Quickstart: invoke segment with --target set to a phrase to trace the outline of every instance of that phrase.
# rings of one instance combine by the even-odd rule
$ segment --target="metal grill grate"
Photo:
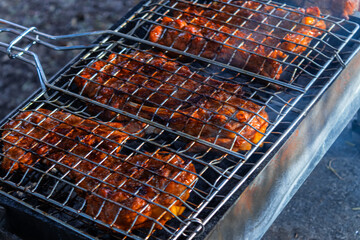
[[[182,3],[202,8],[214,5],[181,1],[148,1],[115,30],[121,34],[104,37],[98,45],[87,52],[53,81],[45,84],[48,91],[35,98],[19,111],[26,116],[20,121],[15,120],[17,115],[13,114],[9,120],[17,123],[9,129],[2,125],[4,150],[1,154],[4,162],[9,156],[9,149],[18,149],[21,141],[35,141],[35,145],[21,148],[22,154],[10,159],[8,168],[2,170],[3,191],[17,199],[30,205],[88,237],[105,237],[106,230],[99,228],[94,232],[91,226],[100,225],[111,230],[111,234],[118,238],[192,238],[200,234],[204,227],[228,199],[269,155],[296,124],[314,99],[335,79],[336,74],[351,56],[344,48],[354,48],[355,43],[350,42],[358,27],[355,23],[326,16],[318,19],[327,23],[327,29],[319,38],[314,38],[302,53],[286,52],[287,57],[279,61],[284,70],[278,79],[266,77],[223,61],[189,53],[188,49],[177,50],[174,45],[166,46],[149,41],[149,32],[155,26],[169,27],[160,23],[164,16],[172,17]],[[240,28],[255,33],[246,23],[264,24],[271,28],[270,32],[277,30],[282,23],[289,21],[294,24],[291,29],[280,29],[290,33],[301,23],[274,16],[273,12],[280,9],[292,13],[299,12],[287,6],[268,2],[253,1],[260,4],[256,10],[231,3],[216,2],[222,6],[212,11],[219,13],[228,6],[250,11],[252,16],[258,14],[265,15],[263,22],[248,17]],[[165,187],[152,186],[151,179],[162,175],[157,170],[132,161],[137,156],[160,163],[176,172],[172,178],[164,177],[168,183]],[[128,206],[103,196],[99,191],[103,186],[121,191],[145,203],[139,210],[133,210]],[[118,186],[108,180],[112,175],[119,175],[142,186],[155,189],[158,193],[149,199],[138,190],[133,192]],[[70,124],[67,120],[76,115],[81,123],[88,123],[91,127],[80,131],[90,139],[96,139],[96,143],[83,142],[70,134],[82,127]],[[118,170],[125,162],[152,175],[146,182],[139,181],[136,177]],[[170,193],[165,189],[170,183],[185,188],[178,195],[171,193],[173,200],[167,207],[156,201],[161,195]],[[117,220],[123,210],[136,215],[125,228],[119,227]],[[107,207],[116,206],[116,215],[108,222],[101,217]],[[95,214],[89,214],[88,206],[92,197],[101,203]],[[34,150],[39,144],[57,150],[62,156]],[[182,173],[195,175],[197,179],[187,184],[177,179]],[[145,213],[148,206],[154,206],[161,210],[160,216],[150,217]],[[202,129],[195,134],[185,126],[193,121]],[[134,229],[140,217],[150,222],[145,228]],[[178,116],[187,123],[180,128],[170,122]],[[173,209],[178,203],[186,209],[178,217]],[[48,129],[41,124],[52,118],[56,127]],[[200,119],[194,116],[200,110],[208,114],[209,119]],[[51,130],[62,125],[72,129],[65,133]],[[229,16],[222,24],[229,25],[232,18],[238,17],[239,10]],[[27,154],[32,154],[34,161],[25,163],[20,159]],[[18,141],[8,140],[8,133],[16,133],[19,137]],[[266,129],[257,128],[254,123],[256,119],[266,125]],[[114,168],[107,164],[108,159],[116,159],[118,165]],[[84,163],[90,165],[90,171],[76,169]],[[137,124],[142,127],[137,131],[130,131],[130,124]],[[245,151],[235,144],[237,139],[248,147]],[[32,135],[40,127],[44,133],[39,138]],[[99,162],[92,159],[91,154],[103,154]],[[124,135],[120,142],[112,138],[116,133]],[[258,141],[252,140],[247,132],[259,135]],[[261,12],[262,6],[269,6],[272,10],[268,13]],[[163,222],[161,218],[168,214],[173,215],[171,220]],[[42,120],[34,124],[30,119],[40,115]],[[171,163],[176,156],[183,160],[182,164]],[[270,17],[278,20],[276,24],[265,23]],[[96,175],[96,168],[106,172],[105,176]],[[94,182],[91,188],[82,185],[88,180]],[[250,116],[244,121],[238,117],[239,113]],[[21,127],[26,123],[32,126],[25,132]],[[205,134],[207,128],[212,130],[213,138]],[[167,112],[168,119],[161,118],[161,111]],[[76,148],[85,148],[87,152],[80,154]],[[66,158],[75,158],[74,163],[66,163]],[[247,108],[246,103],[254,103],[257,107]],[[121,100],[120,105],[113,104],[112,99]],[[109,94],[105,100],[98,97],[105,93]],[[219,124],[213,117],[226,120]],[[164,160],[160,154],[172,156]],[[216,20],[216,14],[213,18],[205,17],[209,21]],[[170,88],[171,92],[161,91],[162,88]],[[257,55],[255,51],[242,50],[246,52]],[[213,93],[218,93],[226,98],[219,98]],[[221,144],[225,138],[231,144]],[[71,141],[70,147],[61,143]],[[141,64],[137,69],[130,64]],[[184,93],[185,97],[179,97],[178,92]],[[118,64],[116,59],[121,59],[122,65]],[[242,104],[234,105],[234,99]],[[275,50],[283,51],[278,45]],[[215,103],[217,108],[208,107]],[[232,129],[231,124],[240,126]],[[106,127],[106,134],[100,130]],[[168,63],[174,68],[166,68]],[[20,166],[20,171],[12,171]],[[112,146],[105,149],[102,145]],[[233,87],[231,92],[227,86]]]
[[[199,1],[156,1],[148,3],[143,11],[128,22],[128,28],[124,28],[121,32],[146,40],[150,38],[150,32],[154,26],[161,26],[165,29],[175,31],[179,34],[172,41],[164,43],[157,41],[164,46],[161,48],[195,59],[204,60],[206,65],[210,63],[218,67],[230,69],[251,76],[301,91],[309,88],[313,82],[345,45],[356,31],[358,25],[349,22],[328,16],[318,17],[304,13],[296,9],[270,1],[265,3],[261,1],[239,1],[235,2],[217,1],[206,3]],[[249,50],[243,47],[247,43],[252,44],[265,49],[270,48],[266,59],[271,58],[271,54],[275,51],[283,52],[286,56],[282,58],[272,58],[283,67],[283,73],[277,77],[266,76],[257,70],[247,70],[247,65],[240,67],[230,61],[230,56],[234,57],[239,51],[246,53],[244,61],[248,63],[251,56],[264,56],[257,52],[257,49]],[[194,27],[210,31],[210,37],[206,36],[195,39],[201,34],[191,32],[187,29],[179,29],[161,22],[166,17],[183,20]],[[318,27],[311,27],[301,22],[305,17],[310,17],[317,21],[324,21],[327,30],[316,38],[307,33],[313,31],[322,29]],[[175,45],[182,41],[187,41],[183,35],[190,34],[191,38],[200,41],[204,40],[206,44],[199,49],[198,54],[189,46],[185,47]],[[228,57],[219,60],[215,54],[211,59],[204,53],[210,43],[215,43],[218,50],[214,49],[213,53],[217,53],[226,47],[230,48]],[[294,35],[299,39],[293,39],[289,37],[288,42],[300,47],[304,47],[306,51],[292,51],[280,45],[284,43],[284,38]],[[225,33],[223,28],[216,29],[206,26],[215,21],[230,29],[231,33]],[[225,34],[224,40],[220,42],[217,38],[219,34]],[[240,37],[235,34],[243,31],[247,37]],[[196,22],[195,18],[202,18],[201,26]],[[280,38],[276,32],[283,31],[284,36]],[[228,41],[234,38],[239,40],[232,44]],[[269,38],[275,42],[271,45],[267,42]],[[261,59],[259,66],[265,63],[265,59]],[[192,20],[188,20],[187,15],[191,16]],[[298,28],[305,27],[301,32]],[[254,6],[248,5],[254,2]]]

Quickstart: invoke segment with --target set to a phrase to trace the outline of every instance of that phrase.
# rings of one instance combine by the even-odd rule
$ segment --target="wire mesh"
[[[217,211],[224,205],[224,201],[240,181],[244,183],[249,172],[262,161],[284,136],[286,130],[293,127],[297,118],[308,106],[309,102],[333,80],[329,73],[338,71],[347,56],[342,50],[355,33],[358,24],[326,16],[310,18],[326,22],[327,29],[320,37],[311,37],[311,43],[305,45],[298,42],[297,46],[307,47],[304,51],[296,53],[282,49],[280,45],[271,47],[272,51],[285,51],[287,56],[283,59],[271,59],[282,66],[283,74],[269,78],[258,72],[247,71],[246,65],[241,67],[232,64],[232,56],[226,61],[220,61],[215,55],[211,60],[202,55],[206,47],[196,55],[187,48],[181,49],[175,46],[176,39],[167,47],[148,41],[152,30],[157,26],[178,31],[175,37],[185,33],[161,23],[164,18],[176,15],[179,20],[185,15],[182,4],[200,9],[209,8],[216,14],[211,17],[205,16],[207,22],[217,21],[226,27],[232,25],[231,19],[243,19],[238,31],[257,32],[259,27],[270,28],[269,33],[261,32],[260,38],[273,38],[274,31],[283,30],[286,36],[293,33],[305,39],[310,37],[292,30],[308,26],[300,21],[307,15],[286,6],[268,2],[250,1],[258,4],[255,9],[229,2],[216,1],[211,3],[181,1],[148,1],[116,30],[126,35],[104,37],[96,47],[88,51],[78,60],[47,86],[47,96],[39,95],[2,125],[2,164],[1,181],[5,183],[4,191],[17,198],[31,203],[37,208],[74,227],[80,232],[98,237],[104,235],[105,229],[111,229],[109,238],[191,238],[199,234]],[[250,59],[254,55],[265,58],[254,50],[241,49],[209,37],[207,41],[236,49],[230,55],[235,56],[240,49]],[[250,17],[245,19],[241,14],[246,10],[252,16],[262,16],[262,22]],[[261,47],[265,43],[241,38],[242,43],[252,41]],[[286,18],[293,14],[302,18],[297,21]],[[289,21],[292,25],[289,30],[280,26]],[[230,33],[226,39],[239,38],[236,34]],[[280,17],[273,13],[281,10],[285,15]],[[229,7],[239,9],[234,12],[226,12]],[[211,30],[214,36],[223,30]],[[95,233],[91,226],[100,226]],[[191,12],[192,17],[204,17]],[[269,12],[262,11],[267,6]]]
[[[122,31],[142,39],[150,39],[155,43],[175,49],[181,50],[182,56],[204,60],[206,64],[211,61],[214,65],[228,68],[266,81],[282,84],[288,88],[300,90],[308,89],[314,81],[353,35],[357,28],[357,24],[329,16],[321,16],[314,7],[305,10],[291,8],[285,5],[270,1],[265,2],[259,1],[183,1],[163,1],[149,2],[144,10],[127,23],[129,27]]]

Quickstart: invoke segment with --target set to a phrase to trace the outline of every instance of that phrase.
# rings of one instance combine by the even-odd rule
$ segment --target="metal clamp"
[[[19,53],[15,54],[12,52],[13,48],[15,45],[17,43],[28,34],[37,29],[35,28],[37,27],[30,27],[12,41],[10,42],[9,46],[6,51],[7,51],[9,57],[13,59],[22,55],[23,55],[24,52],[23,51]],[[24,50],[27,51],[31,48],[30,47],[36,44],[36,41],[33,41],[25,47]],[[38,36],[35,37],[38,39]]]
[[[63,35],[55,36],[43,33],[38,31],[36,27],[30,27],[30,28],[10,22],[4,19],[0,19],[0,23],[7,26],[4,28],[0,28],[0,33],[7,33],[12,34],[17,36],[9,43],[0,42],[0,51],[8,55],[10,59],[18,59],[23,61],[32,65],[36,68],[37,74],[43,91],[46,92],[48,84],[47,79],[40,61],[38,55],[29,49],[36,44],[39,44],[49,48],[57,51],[74,50],[78,50],[90,48],[97,46],[96,44],[83,45],[71,46],[60,46],[52,44],[46,41],[40,39],[41,37],[50,40],[68,39],[73,38],[88,36],[101,35],[107,33],[109,34],[109,31],[102,31],[83,33],[77,34]],[[16,45],[22,41],[29,41],[24,48]]]
[[[337,60],[340,64],[342,67],[343,68],[345,68],[346,64],[345,63],[341,57],[338,50],[334,50],[334,53]]]
[[[193,224],[197,223],[199,225],[196,229],[194,233],[193,231],[192,234],[200,234],[204,233],[205,229],[204,223],[198,218],[189,218],[184,221],[189,224],[191,223]],[[182,234],[187,237],[188,236],[189,236],[188,234],[184,233]]]

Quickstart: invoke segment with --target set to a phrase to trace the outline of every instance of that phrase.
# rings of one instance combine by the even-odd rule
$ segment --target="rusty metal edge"
[[[349,64],[341,73],[334,82],[318,100],[307,113],[296,129],[289,137],[263,169],[242,193],[232,206],[227,211],[211,232],[207,235],[206,239],[259,239],[263,236],[274,221],[319,162],[333,143],[356,113],[360,105],[360,60],[360,52],[354,56]]]

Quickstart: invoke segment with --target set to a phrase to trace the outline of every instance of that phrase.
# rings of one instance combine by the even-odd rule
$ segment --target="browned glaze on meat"
[[[230,91],[237,89],[238,93],[241,94],[241,86],[204,77],[198,74],[191,72],[189,68],[173,61],[170,61],[163,53],[156,53],[134,52],[128,55],[123,55],[111,54],[106,61],[97,61],[83,71],[80,77],[75,78],[76,85],[81,89],[83,94],[101,103],[110,105],[116,108],[127,106],[127,101],[150,104],[154,106],[161,104],[164,107],[175,108],[181,105],[195,103],[202,98],[208,97],[218,88]]]
[[[95,216],[106,223],[110,224],[114,222],[115,226],[121,229],[127,230],[131,228],[149,227],[155,222],[150,219],[153,219],[162,224],[175,216],[181,215],[185,207],[182,207],[182,201],[186,201],[190,194],[190,190],[196,179],[194,166],[190,163],[186,162],[176,155],[163,152],[155,155],[151,158],[144,155],[138,155],[130,158],[120,164],[118,163],[114,166],[108,166],[112,169],[116,168],[116,172],[111,174],[95,191],[98,195],[88,195],[87,200],[88,205],[86,212],[90,215]],[[161,225],[156,224],[156,228],[161,228]],[[104,197],[108,201],[103,201]],[[140,216],[137,212],[141,212]],[[98,174],[94,173],[95,177]],[[109,202],[114,201],[115,203]]]
[[[47,155],[57,150],[61,152],[70,150],[82,155],[87,154],[92,147],[103,150],[108,153],[114,151],[118,152],[121,148],[121,143],[130,136],[120,130],[136,133],[141,130],[142,124],[138,122],[132,122],[126,125],[117,122],[104,124],[99,124],[98,122],[81,118],[72,114],[61,111],[52,111],[44,109],[40,109],[37,111],[28,111],[22,112],[4,126],[3,138],[3,150],[6,156],[2,163],[2,167],[13,171],[18,169],[23,170],[28,168],[21,163],[31,165],[38,161],[40,157]],[[17,159],[17,162],[12,161]]]
[[[29,169],[25,164],[32,165],[40,161],[55,168],[75,181],[78,187],[76,192],[87,199],[86,212],[90,215],[109,224],[115,221],[114,225],[121,229],[134,229],[142,227],[150,227],[155,220],[162,224],[170,219],[181,214],[184,210],[182,203],[188,199],[192,185],[196,179],[194,166],[189,162],[184,161],[178,155],[162,152],[157,154],[137,155],[128,157],[118,153],[124,140],[130,136],[116,129],[138,134],[143,125],[136,122],[125,125],[121,123],[107,123],[103,125],[91,120],[86,120],[71,114],[60,111],[53,111],[40,109],[36,112],[30,111],[23,112],[4,126],[2,137],[4,157],[1,167],[6,170],[13,170],[25,171]],[[157,223],[156,228],[162,228]],[[140,216],[137,212],[141,212]]]
[[[211,99],[204,99],[195,104],[191,107],[174,112],[174,110],[159,109],[152,107],[134,105],[137,109],[141,108],[141,116],[151,118],[156,114],[157,118],[161,118],[160,122],[165,122],[169,126],[176,130],[181,131],[204,140],[235,151],[241,151],[250,150],[252,146],[260,141],[268,125],[267,121],[268,117],[267,112],[258,105],[252,102],[233,96],[226,95],[219,91],[215,91]],[[188,145],[190,151],[194,152],[201,151],[205,151],[209,148],[199,143],[194,143]]]
[[[279,79],[282,69],[281,60],[288,56],[287,52],[298,53],[305,51],[312,39],[322,34],[321,29],[326,29],[324,21],[318,19],[321,11],[316,7],[294,10],[280,9],[257,2],[251,1],[232,1],[222,0],[218,2],[214,2],[208,7],[181,2],[172,1],[172,6],[182,11],[173,10],[173,18],[164,17],[160,25],[154,26],[150,33],[149,40],[154,42],[196,55],[226,63],[272,78]]]
[[[158,57],[142,52],[135,52],[128,55],[119,55],[111,54],[107,61],[97,61],[83,71],[80,76],[75,78],[75,82],[83,94],[102,103],[151,120],[157,121],[172,128],[236,151],[251,149],[251,143],[258,143],[266,129],[268,116],[262,107],[241,98],[241,86],[204,77],[190,71],[188,67],[179,64],[168,59],[162,54]],[[106,118],[116,117],[114,112],[108,111],[95,107],[91,110],[102,112],[102,116]],[[204,149],[198,144],[194,144],[191,151],[198,151]],[[123,121],[127,119],[119,115],[116,120]]]

